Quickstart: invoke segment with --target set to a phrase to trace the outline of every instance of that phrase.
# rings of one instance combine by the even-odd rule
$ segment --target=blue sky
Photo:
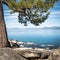
[[[8,28],[38,28],[49,27],[56,26],[60,26],[60,0],[59,1],[55,3],[54,8],[51,8],[50,11],[51,12],[47,20],[43,23],[38,26],[36,26],[32,24],[28,23],[28,26],[24,26],[24,24],[20,24],[18,21],[18,13],[10,14],[10,10],[7,6],[3,4],[4,12],[4,16],[7,29]]]

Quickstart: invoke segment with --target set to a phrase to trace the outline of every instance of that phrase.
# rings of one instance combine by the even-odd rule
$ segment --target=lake
[[[41,47],[45,48],[49,48],[48,47],[52,48],[56,48],[60,47],[60,29],[47,29],[33,28],[24,28],[26,29],[22,28],[20,29],[18,28],[9,28],[8,30],[7,28],[8,37],[9,39],[13,39],[24,42],[32,42],[36,44],[35,46],[34,44],[34,47],[38,47],[43,48]]]

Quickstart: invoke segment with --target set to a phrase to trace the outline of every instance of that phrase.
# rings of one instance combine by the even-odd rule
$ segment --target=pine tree
[[[31,23],[37,26],[43,22],[47,19],[49,14],[50,14],[49,9],[50,7],[51,9],[54,5],[54,3],[58,0],[19,0],[17,3],[17,0],[0,0],[0,47],[3,47],[10,46],[9,42],[8,41],[6,29],[5,21],[4,20],[4,16],[2,3],[6,4],[12,11],[10,12],[13,13],[18,12],[19,13],[18,20],[20,23],[24,23],[25,26],[27,26],[27,22],[29,21]]]
[[[28,21],[33,24],[37,26],[43,22],[47,19],[50,13],[49,10],[51,8],[53,8],[54,4],[57,0],[19,0],[17,3],[17,0],[8,0],[9,6],[9,7],[12,11],[10,12],[13,13],[18,12],[19,13],[18,20],[20,23],[24,23],[25,26],[27,26],[27,23]]]

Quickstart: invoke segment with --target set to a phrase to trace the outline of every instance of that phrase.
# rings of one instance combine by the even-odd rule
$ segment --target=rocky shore
[[[34,49],[30,48],[0,48],[0,60],[60,60],[60,48],[58,49],[49,50],[37,48]]]
[[[34,48],[33,49],[37,47],[38,48],[40,48],[49,49],[47,50],[51,49],[55,48],[55,49],[59,47],[49,44],[45,45],[43,44],[39,44],[32,42],[25,42],[14,40],[9,40],[10,44],[12,48],[18,48],[18,47],[22,48],[26,47],[30,48]]]
[[[27,47],[24,47],[22,46],[24,43],[23,42],[18,42],[14,40],[13,41],[9,41],[11,46],[11,48],[0,48],[0,60],[60,60],[60,48],[57,48],[57,49],[51,49],[51,50],[49,49],[47,50],[47,49],[42,49],[42,48],[27,48]],[[28,43],[28,44],[33,44],[33,43]],[[21,47],[20,47],[21,44]],[[23,48],[22,48],[23,47]]]

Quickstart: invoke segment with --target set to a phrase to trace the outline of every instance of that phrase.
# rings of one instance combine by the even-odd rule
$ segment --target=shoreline
[[[38,48],[32,49],[34,48],[11,48],[7,47],[9,48],[0,48],[0,54],[1,52],[0,56],[0,60],[56,60],[60,60],[60,48],[56,49],[49,50],[45,49]],[[9,59],[9,58],[10,58],[11,59]]]
[[[51,44],[45,45],[44,44],[38,45],[36,43],[30,42],[25,42],[14,40],[9,40],[11,47],[15,47],[19,48],[17,47],[21,48],[25,49],[23,48],[27,48],[31,49],[29,48],[33,49],[37,49],[35,48],[40,49],[38,48],[43,49],[44,49],[48,50],[60,48],[60,46],[58,47]],[[39,46],[40,46],[40,47],[39,48]]]
[[[30,59],[31,60],[35,60],[33,59],[40,60],[40,59],[43,60],[43,59],[46,60],[44,59],[49,60],[60,60],[60,49],[55,49],[49,50],[38,48],[33,49],[31,48],[14,48],[13,50],[18,54],[24,57],[28,60]]]

